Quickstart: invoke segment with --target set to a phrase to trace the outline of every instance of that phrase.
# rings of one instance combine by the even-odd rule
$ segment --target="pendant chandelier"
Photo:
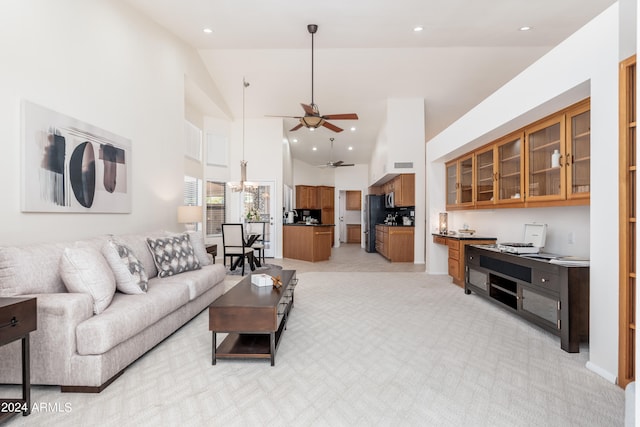
[[[246,181],[246,174],[247,162],[244,157],[245,155],[245,92],[246,88],[250,85],[243,76],[243,87],[242,110],[242,159],[240,162],[240,182],[228,182],[229,188],[234,192],[240,192],[246,189],[256,186],[252,183]]]

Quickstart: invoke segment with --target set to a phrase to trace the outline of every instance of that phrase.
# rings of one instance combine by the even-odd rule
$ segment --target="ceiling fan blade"
[[[350,164],[342,163],[339,165],[335,165],[338,166],[342,167],[349,166],[354,166],[354,164]]]
[[[303,117],[299,116],[294,116],[276,115],[265,115],[265,117],[285,118],[292,118],[299,119]]]
[[[332,162],[332,166],[336,167],[340,166],[345,162],[340,160],[341,161]]]
[[[318,114],[312,109],[314,108],[310,105],[300,103],[306,115],[316,116]]]
[[[324,121],[321,125],[335,132],[341,132],[344,130],[328,122]]]
[[[290,131],[295,131],[301,128],[302,127],[304,126],[300,123],[299,124],[294,127],[295,128],[290,129]]]
[[[323,116],[324,119],[329,120],[358,120],[358,115],[354,113],[350,113],[346,114],[335,114]]]

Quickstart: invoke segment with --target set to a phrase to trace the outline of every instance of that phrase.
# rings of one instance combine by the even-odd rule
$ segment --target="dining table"
[[[244,248],[250,248],[256,241],[261,235],[260,233],[250,232],[245,234],[244,241]],[[249,264],[251,271],[254,271],[256,267],[261,267],[260,259],[256,257],[252,255],[249,259]],[[244,257],[238,257],[232,264],[230,269],[234,270],[239,267],[241,262],[244,262]]]

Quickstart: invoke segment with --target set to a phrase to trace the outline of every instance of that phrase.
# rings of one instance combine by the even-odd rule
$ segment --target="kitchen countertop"
[[[414,225],[408,225],[398,224],[394,225],[390,224],[386,224],[380,223],[382,224],[375,224],[378,225],[392,227],[414,227]]]
[[[490,237],[475,235],[462,235],[460,234],[452,235],[436,233],[432,233],[433,236],[437,236],[440,237],[453,239],[458,240],[497,240],[497,238],[495,237]]]

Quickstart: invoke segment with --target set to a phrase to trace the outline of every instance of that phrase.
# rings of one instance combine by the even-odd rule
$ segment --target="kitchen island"
[[[313,262],[328,260],[331,255],[331,239],[334,232],[334,224],[314,224],[308,225],[304,223],[298,223],[296,224],[283,224],[283,257]]]

